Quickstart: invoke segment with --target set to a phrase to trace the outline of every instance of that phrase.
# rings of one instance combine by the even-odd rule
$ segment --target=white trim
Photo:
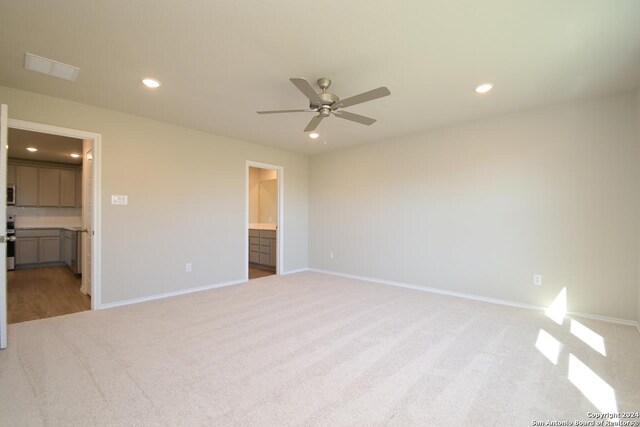
[[[309,271],[358,280],[366,281],[416,290],[479,301],[508,306],[533,310],[539,310],[546,311],[547,307],[494,298],[459,292],[446,290],[406,283],[355,275],[320,269],[309,268]],[[567,311],[568,315],[630,326],[636,326],[640,333],[640,325],[636,321],[586,313]]]
[[[248,280],[249,262],[249,239],[248,235],[249,223],[249,168],[253,167],[257,168],[277,171],[278,199],[277,225],[276,232],[276,248],[277,252],[276,267],[276,274],[279,275],[283,273],[283,258],[284,246],[283,242],[284,228],[284,211],[283,207],[284,193],[284,167],[270,164],[247,160],[245,167],[245,202],[244,243],[244,250],[245,280]]]
[[[2,250],[0,254],[0,274],[3,274],[0,287],[0,349],[6,348],[8,343],[8,311],[7,300],[8,278],[6,266],[6,257],[7,245],[2,243]],[[8,136],[8,106],[5,104],[0,104],[0,123],[1,127],[0,132],[0,169],[2,172],[0,175],[0,188],[6,188],[7,170],[7,160],[8,152],[7,148]],[[6,190],[2,190],[2,195],[0,195],[0,203],[4,216],[0,221],[0,223],[6,221],[6,212],[7,208],[6,201]],[[3,236],[6,235],[6,230],[1,232]]]
[[[304,272],[309,271],[309,268],[302,268],[300,269],[292,270],[281,273],[281,275],[288,275],[300,273]]]
[[[92,240],[92,257],[94,261],[92,265],[92,272],[91,309],[95,310],[101,308],[101,240],[101,235],[102,204],[101,200],[102,184],[101,163],[102,159],[101,148],[101,134],[68,128],[9,118],[7,127],[11,128],[32,131],[81,139],[91,140],[94,158],[93,163],[93,187],[92,191],[93,205],[93,220],[92,222],[95,234]]]
[[[218,288],[242,284],[248,282],[245,280],[238,280],[234,281],[231,281],[197,287],[181,290],[168,292],[142,297],[109,303],[102,304],[99,309],[106,309],[140,303],[188,294]]]

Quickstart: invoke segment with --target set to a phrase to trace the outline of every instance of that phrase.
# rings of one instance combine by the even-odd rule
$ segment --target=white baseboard
[[[299,273],[307,271],[309,271],[309,268],[302,268],[300,269],[292,270],[281,273],[281,275],[287,275]]]
[[[406,288],[468,299],[526,309],[546,311],[547,307],[494,298],[459,292],[446,290],[406,283],[355,275],[327,270],[313,268],[309,268],[310,271],[359,280]],[[605,316],[586,313],[567,311],[568,315],[620,324],[634,326],[640,331],[640,323],[636,321]]]
[[[105,309],[123,306],[161,299],[171,297],[183,295],[195,292],[205,291],[206,290],[229,286],[241,284],[248,282],[245,280],[234,280],[236,281],[231,281],[197,287],[182,290],[166,292],[164,293],[147,296],[109,303],[102,304],[96,309]]]

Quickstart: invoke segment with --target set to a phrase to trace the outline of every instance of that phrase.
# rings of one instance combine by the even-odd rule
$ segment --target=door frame
[[[283,242],[284,230],[284,217],[283,213],[284,189],[284,167],[276,165],[247,160],[245,168],[245,210],[244,233],[244,257],[245,273],[244,280],[249,281],[249,171],[250,167],[277,171],[277,197],[278,195],[277,208],[276,251],[277,256],[276,265],[276,275],[282,274],[283,270],[283,260],[284,246]]]
[[[93,155],[93,174],[92,199],[93,203],[92,222],[93,230],[94,234],[92,240],[91,303],[91,309],[94,310],[100,309],[101,305],[101,220],[102,213],[101,200],[101,195],[102,191],[101,186],[101,134],[50,125],[28,121],[8,118],[8,128],[38,132],[86,140],[90,140],[92,145]]]

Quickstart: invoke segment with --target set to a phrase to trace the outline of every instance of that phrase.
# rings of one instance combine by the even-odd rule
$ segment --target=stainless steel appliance
[[[14,185],[10,185],[8,186],[7,187],[7,202],[6,200],[7,205],[15,205],[16,203],[16,186]]]
[[[15,270],[15,242],[16,238],[15,233],[15,215],[7,215],[7,248],[6,255],[7,253],[7,258],[6,262],[7,270]]]

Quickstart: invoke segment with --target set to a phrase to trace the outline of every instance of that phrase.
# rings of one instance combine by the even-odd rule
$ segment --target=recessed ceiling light
[[[319,137],[321,135],[317,134],[319,133],[313,132],[309,134],[309,137],[313,139],[315,139]]]
[[[475,88],[476,93],[483,94],[488,92],[493,89],[493,84],[491,83],[485,83],[480,85]]]
[[[74,158],[79,158],[80,156],[79,154],[75,153],[71,153],[70,156]]]
[[[158,80],[150,78],[144,78],[142,81],[144,85],[150,88],[158,88],[161,84]]]
[[[35,152],[39,150],[38,149],[33,147],[27,147],[26,149],[31,152]]]

